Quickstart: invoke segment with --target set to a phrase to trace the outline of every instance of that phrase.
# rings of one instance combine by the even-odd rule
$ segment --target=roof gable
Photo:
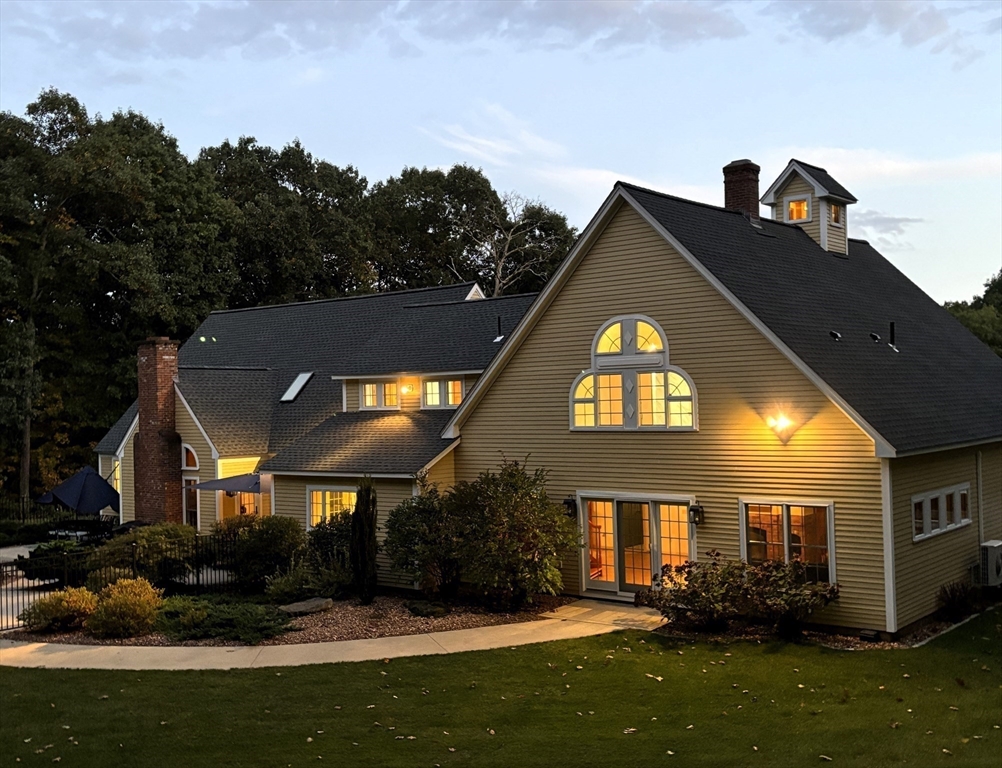
[[[531,330],[619,206],[629,203],[821,390],[874,440],[878,455],[887,456],[1002,438],[1002,409],[998,409],[998,392],[1002,387],[1002,361],[864,241],[851,241],[848,257],[823,251],[801,228],[765,220],[754,226],[743,214],[619,183],[506,345],[447,428],[446,436],[457,436],[462,423]],[[890,320],[898,323],[898,353],[885,343]],[[840,341],[833,340],[830,331],[840,333]],[[869,334],[883,337],[878,345]]]
[[[797,175],[804,179],[813,189],[817,198],[831,198],[844,203],[857,203],[857,199],[843,186],[838,182],[823,168],[792,159],[782,173],[770,186],[761,198],[763,204],[771,206],[777,204],[777,196],[788,184],[792,176]]]

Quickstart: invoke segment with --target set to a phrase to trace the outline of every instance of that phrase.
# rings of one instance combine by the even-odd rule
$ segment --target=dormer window
[[[831,217],[831,222],[833,226],[841,227],[844,223],[845,208],[842,204],[830,203]]]
[[[464,396],[464,383],[462,379],[428,379],[423,382],[422,391],[423,398],[422,407],[427,408],[455,408],[461,404]]]
[[[398,386],[397,381],[386,381],[382,382],[363,382],[360,403],[362,409],[398,409],[400,405],[399,401]]]
[[[811,218],[810,207],[810,198],[791,198],[786,201],[787,222],[793,223],[797,222],[806,221]]]
[[[686,431],[696,429],[695,391],[692,382],[684,371],[668,364],[667,346],[664,332],[652,319],[639,316],[613,318],[596,334],[592,351],[592,369],[582,372],[571,387],[571,429],[613,428],[618,429],[655,428]]]

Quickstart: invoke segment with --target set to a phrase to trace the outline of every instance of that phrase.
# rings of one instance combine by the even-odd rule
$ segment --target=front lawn
[[[366,663],[228,672],[126,672],[0,669],[0,764],[83,766],[213,766],[400,765],[793,766],[832,764],[838,766],[940,765],[997,766],[1002,749],[1002,614],[990,612],[921,649],[850,652],[778,643],[680,644],[655,635],[633,631],[580,640],[464,654]]]

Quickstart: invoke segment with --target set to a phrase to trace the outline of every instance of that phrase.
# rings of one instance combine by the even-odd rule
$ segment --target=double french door
[[[678,565],[690,559],[692,531],[688,519],[689,500],[636,500],[591,498],[584,501],[586,541],[585,554],[586,566],[585,583],[588,588],[620,592],[634,592],[652,585],[652,575],[660,573],[662,565]]]

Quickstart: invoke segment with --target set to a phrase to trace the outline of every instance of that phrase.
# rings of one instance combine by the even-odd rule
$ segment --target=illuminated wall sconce
[[[797,426],[793,420],[781,411],[773,415],[766,417],[766,423],[780,439],[785,444],[796,430]]]
[[[412,385],[406,384],[401,387],[401,393],[406,395],[412,393],[413,389]]]

